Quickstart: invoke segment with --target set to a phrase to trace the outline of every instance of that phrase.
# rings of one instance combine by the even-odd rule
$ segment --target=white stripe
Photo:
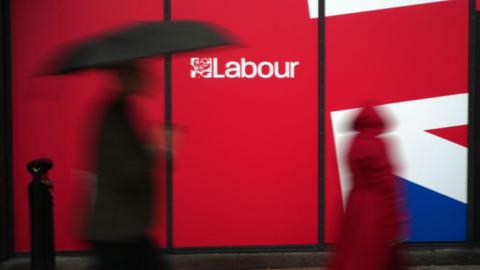
[[[325,0],[325,16],[332,16],[348,14],[371,11],[393,8],[410,6],[438,2],[447,1],[449,0],[362,0]],[[319,0],[308,0],[308,3],[310,18],[318,18],[318,6]]]
[[[319,0],[308,0],[308,5],[310,18],[318,18],[318,6]]]

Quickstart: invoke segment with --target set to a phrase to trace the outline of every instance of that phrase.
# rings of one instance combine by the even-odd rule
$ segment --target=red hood
[[[383,133],[386,128],[386,124],[381,115],[377,110],[370,106],[365,106],[360,112],[357,116],[353,123],[353,129],[358,132],[363,133],[370,132],[376,135]]]

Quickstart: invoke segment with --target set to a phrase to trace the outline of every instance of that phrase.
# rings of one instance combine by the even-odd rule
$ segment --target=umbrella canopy
[[[107,67],[112,64],[120,62],[153,56],[223,45],[230,45],[235,44],[232,38],[219,29],[212,25],[201,22],[193,21],[151,21],[133,24],[116,31],[106,33],[102,35],[70,46],[58,57],[53,62],[50,66],[48,73],[52,74],[63,74],[89,68],[96,68]]]

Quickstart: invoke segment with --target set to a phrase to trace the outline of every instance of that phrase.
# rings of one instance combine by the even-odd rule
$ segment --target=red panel
[[[152,0],[131,1],[125,0],[91,1],[33,0],[31,1],[12,1],[12,46],[13,78],[13,150],[15,202],[15,250],[21,252],[29,250],[29,229],[27,187],[30,177],[25,168],[27,162],[35,158],[45,156],[52,158],[55,164],[51,177],[55,185],[55,212],[56,246],[58,250],[84,249],[85,245],[80,239],[83,220],[82,204],[85,200],[87,183],[77,178],[77,169],[88,169],[89,131],[95,122],[99,102],[110,93],[105,88],[108,82],[103,74],[91,72],[61,77],[42,77],[34,76],[41,64],[56,47],[65,42],[91,35],[133,20],[143,20],[162,19],[162,1]],[[151,85],[153,95],[151,101],[139,100],[140,106],[146,109],[145,114],[147,121],[163,121],[163,91],[162,62],[158,60],[147,64],[155,78]],[[158,185],[159,200],[158,215],[164,224],[162,199],[165,198],[163,185],[160,181]],[[158,239],[165,239],[164,225],[160,224],[153,231]]]
[[[357,107],[371,101],[381,104],[426,98],[467,92],[468,42],[468,0],[459,0],[444,2],[330,17],[326,19],[326,144],[326,240],[330,242],[334,241],[342,211],[341,197],[330,112],[345,109]]]
[[[317,243],[318,219],[318,168],[317,65],[317,20],[309,19],[307,1],[289,0],[282,1],[270,0],[258,1],[254,0],[236,1],[210,0],[177,0],[172,3],[172,18],[177,19],[189,18],[205,20],[228,28],[244,45],[173,56],[173,121],[187,130],[182,142],[174,144],[176,151],[173,182],[174,196],[174,247],[311,244]],[[299,61],[295,79],[228,78],[222,79],[190,78],[190,57],[217,57],[223,66],[226,61],[238,61],[243,57],[250,61]]]

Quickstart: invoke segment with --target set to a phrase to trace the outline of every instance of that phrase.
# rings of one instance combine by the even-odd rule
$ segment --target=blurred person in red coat
[[[353,186],[348,199],[342,224],[341,232],[329,270],[395,270],[406,269],[401,256],[401,244],[407,237],[407,217],[404,204],[403,195],[398,181],[394,175],[394,167],[390,158],[385,140],[380,137],[388,125],[379,112],[370,106],[366,106],[360,112],[352,124],[353,130],[357,132],[352,141],[347,157],[352,179]]]

